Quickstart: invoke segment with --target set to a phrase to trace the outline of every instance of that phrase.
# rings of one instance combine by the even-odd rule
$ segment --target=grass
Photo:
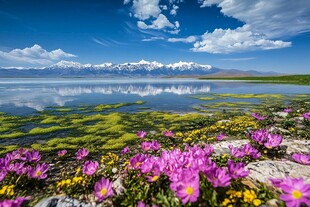
[[[280,84],[278,83],[287,84],[295,84],[306,85],[310,85],[310,76],[309,74],[306,74],[302,75],[291,75],[271,76],[267,76],[255,77],[257,76],[249,77],[203,77],[198,79],[211,80],[243,80],[251,82],[252,81],[256,83],[264,83],[266,82],[271,83],[275,83]]]

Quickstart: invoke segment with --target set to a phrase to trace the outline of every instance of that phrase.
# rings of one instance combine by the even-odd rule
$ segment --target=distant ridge
[[[254,76],[271,75],[277,73],[266,73],[255,71],[243,71],[234,69],[232,70],[220,69],[209,65],[205,65],[192,62],[181,62],[166,65],[155,61],[149,62],[151,61],[140,60],[142,61],[136,62],[119,64],[105,63],[97,65],[87,64],[83,64],[71,61],[61,61],[48,67],[40,68],[24,68],[20,67],[0,68],[0,77],[90,77],[133,76],[152,76],[156,77],[167,76],[198,76],[202,75],[223,76]]]

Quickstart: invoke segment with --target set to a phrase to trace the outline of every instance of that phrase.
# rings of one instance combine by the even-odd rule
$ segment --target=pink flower
[[[151,143],[151,149],[155,150],[155,151],[159,150],[161,146],[159,142],[157,140],[153,140]]]
[[[45,163],[41,163],[43,164],[37,164],[35,168],[35,169],[30,167],[28,170],[28,173],[29,177],[34,178],[41,179],[45,179],[47,178],[47,174],[46,174],[49,168],[49,165]]]
[[[86,161],[84,164],[83,169],[83,173],[90,176],[96,173],[97,169],[98,169],[98,165],[99,165],[97,161]]]
[[[5,170],[0,170],[0,182],[5,179],[6,175],[7,175],[7,171]]]
[[[121,150],[121,154],[125,155],[126,154],[130,152],[130,150],[128,146],[125,147],[125,148]]]
[[[134,157],[130,158],[130,166],[134,169],[139,169],[142,167],[140,166],[147,158],[147,156],[143,154],[136,154]]]
[[[266,142],[264,144],[265,147],[269,149],[275,148],[279,146],[282,142],[282,136],[280,135],[273,134],[269,134],[267,137]]]
[[[301,164],[308,165],[310,165],[310,156],[308,155],[294,153],[292,156],[292,157],[294,160],[295,161]]]
[[[310,111],[308,112],[303,114],[303,117],[308,120],[310,121]]]
[[[247,176],[248,176],[248,175],[250,171],[245,170],[244,167],[245,167],[244,163],[240,162],[241,163],[236,163],[232,160],[229,160],[228,163],[228,171],[230,175],[233,179],[243,178]]]
[[[218,141],[222,141],[225,137],[225,134],[223,133],[221,133],[216,137]]]
[[[95,183],[94,188],[94,193],[97,198],[98,198],[99,202],[103,201],[104,199],[109,197],[113,195],[112,182],[105,178],[100,178],[102,179]]]
[[[88,156],[89,152],[87,149],[83,148],[82,148],[78,150],[76,154],[76,158],[79,160],[83,160],[84,159]]]
[[[37,162],[41,159],[41,155],[40,155],[39,151],[35,150],[30,151],[32,152],[26,152],[26,154],[25,154],[28,160],[28,161],[33,162]]]
[[[208,171],[208,173],[205,173],[206,177],[207,177],[208,181],[212,183],[214,187],[225,187],[230,185],[231,176],[230,176],[226,170],[226,169],[219,167],[220,168],[215,168],[212,170]]]
[[[0,201],[0,207],[20,207],[24,201],[28,200],[31,198],[23,197],[18,197],[14,200],[12,200],[6,199],[2,201]]]
[[[171,131],[165,131],[163,132],[164,136],[169,137],[173,137],[174,135],[175,134]]]
[[[255,141],[259,143],[261,146],[264,143],[267,138],[268,134],[269,136],[268,130],[264,129],[261,129],[256,131],[252,134],[251,138]]]
[[[67,154],[67,150],[63,149],[65,150],[58,151],[58,156],[61,157],[62,157]]]
[[[287,108],[283,110],[284,112],[288,113],[292,112],[292,109],[291,108]]]
[[[262,121],[266,118],[263,116],[259,114],[261,113],[253,113],[251,114],[252,116],[253,117],[260,121]]]
[[[142,142],[141,145],[143,151],[149,151],[151,148],[151,142]]]
[[[136,135],[142,139],[146,137],[147,133],[148,132],[142,131],[138,131],[137,133],[138,134]]]
[[[234,145],[229,145],[228,147],[230,150],[231,155],[236,158],[243,158],[245,156],[245,152],[236,147],[232,146]]]
[[[306,205],[306,206],[310,206],[310,184],[305,184],[303,178],[294,178],[287,177],[280,185],[280,187],[284,193],[285,194],[280,195],[280,199],[284,201],[285,201],[287,207],[300,207],[302,203]]]

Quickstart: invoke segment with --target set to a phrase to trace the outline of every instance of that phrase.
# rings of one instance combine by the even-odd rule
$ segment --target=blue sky
[[[232,0],[108,0],[0,0],[0,67],[18,66],[35,67],[42,67],[50,65],[62,60],[76,61],[82,63],[100,64],[106,62],[118,63],[131,62],[137,62],[142,59],[161,62],[165,64],[182,61],[191,61],[203,64],[209,64],[219,68],[284,72],[289,73],[310,73],[310,0],[258,0],[254,1]]]

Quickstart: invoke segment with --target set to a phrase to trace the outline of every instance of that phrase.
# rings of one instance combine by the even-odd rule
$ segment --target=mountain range
[[[245,71],[234,69],[222,69],[214,67],[210,65],[204,65],[192,62],[180,62],[166,65],[155,61],[152,62],[148,61],[142,60],[139,62],[127,63],[119,64],[105,63],[97,65],[87,64],[82,64],[77,62],[67,61],[61,61],[48,67],[40,68],[30,68],[14,67],[0,68],[0,77],[93,77],[116,76],[155,76],[153,77],[161,76],[199,76],[203,75],[210,76],[255,76],[272,75],[277,74],[272,72]]]

